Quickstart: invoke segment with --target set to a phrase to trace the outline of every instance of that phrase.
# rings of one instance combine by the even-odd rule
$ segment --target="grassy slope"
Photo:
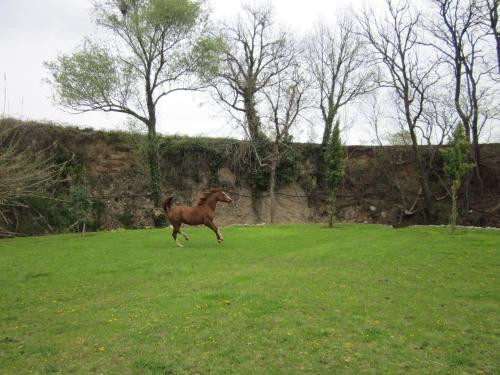
[[[376,226],[343,226],[331,230],[318,226],[235,227],[222,230],[227,243],[218,246],[212,233],[203,228],[190,228],[191,241],[182,249],[175,248],[168,230],[121,231],[86,235],[63,235],[0,241],[0,374],[16,373],[196,374],[408,373],[495,373],[500,365],[499,294],[500,233],[492,231],[467,231],[451,237],[444,229],[416,228],[397,230]]]

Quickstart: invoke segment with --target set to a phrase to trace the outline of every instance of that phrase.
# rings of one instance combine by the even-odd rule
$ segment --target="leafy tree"
[[[469,170],[473,168],[475,164],[468,162],[469,149],[470,145],[466,137],[463,125],[460,122],[453,133],[453,137],[448,149],[443,151],[442,153],[444,161],[444,171],[451,185],[451,192],[452,206],[450,220],[450,225],[452,229],[452,233],[455,231],[458,213],[457,206],[457,193],[460,187],[463,178]]]
[[[328,205],[328,223],[329,227],[332,227],[335,221],[336,207],[336,194],[345,174],[345,151],[340,138],[340,128],[339,121],[337,120],[327,143],[325,153],[326,181],[330,195]]]
[[[132,116],[146,125],[148,137],[148,160],[151,182],[151,198],[156,207],[161,207],[161,194],[159,160],[159,146],[156,128],[157,118],[157,106],[161,99],[175,91],[184,90],[194,90],[200,88],[201,84],[196,73],[213,68],[211,52],[215,46],[204,35],[206,15],[201,2],[193,0],[103,0],[95,4],[96,23],[110,33],[106,34],[110,38],[101,42],[96,42],[86,39],[81,47],[71,54],[59,56],[55,61],[45,63],[51,75],[49,81],[55,89],[55,99],[60,105],[80,113],[91,111],[118,112]]]

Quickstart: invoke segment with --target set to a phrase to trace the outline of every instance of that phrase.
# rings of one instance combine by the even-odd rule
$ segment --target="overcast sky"
[[[54,60],[60,54],[72,52],[81,42],[84,37],[96,33],[90,12],[91,0],[0,0],[0,115],[32,120],[49,121],[98,129],[126,129],[127,117],[121,114],[88,113],[84,114],[71,114],[64,111],[52,102],[52,88],[42,81],[49,76],[42,62]],[[220,109],[207,94],[188,92],[179,92],[165,98],[160,104],[158,120],[158,131],[163,134],[201,135],[210,136],[238,137],[239,133]],[[277,22],[286,24],[299,34],[313,29],[319,20],[334,19],[337,9],[349,7],[359,8],[362,4],[377,8],[384,0],[310,0],[306,1],[272,0]],[[355,124],[347,134],[347,142],[351,144],[368,143],[374,138],[369,129],[351,108],[343,120]],[[241,3],[237,0],[210,0],[213,20],[232,18],[238,11]],[[312,129],[307,125],[295,133],[295,140],[300,141],[318,140],[322,128]]]
[[[51,98],[52,90],[43,80],[48,77],[42,62],[53,60],[60,54],[72,52],[79,44],[84,37],[96,31],[90,15],[91,4],[89,0],[45,0],[41,1],[25,0],[0,0],[0,115],[10,116],[23,119],[47,121],[104,129],[126,128],[127,117],[120,114],[89,113],[85,114],[70,114],[53,104]],[[238,133],[221,111],[206,94],[181,92],[167,97],[160,105],[159,112],[158,131],[163,134],[177,134],[238,137]],[[319,19],[327,19],[335,16],[335,10],[340,4],[361,3],[361,0],[341,1],[325,0],[292,1],[286,0],[271,1],[275,9],[277,20],[287,24],[298,32],[310,30]],[[236,0],[210,0],[214,19],[223,19],[232,17],[240,7],[240,2]],[[296,136],[296,140],[307,141],[315,134],[306,128]],[[364,139],[351,139],[351,143],[359,143]]]

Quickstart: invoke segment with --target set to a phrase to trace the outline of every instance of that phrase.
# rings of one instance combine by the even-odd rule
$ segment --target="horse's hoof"
[[[177,247],[181,247],[182,249],[183,245],[180,243],[176,243]]]

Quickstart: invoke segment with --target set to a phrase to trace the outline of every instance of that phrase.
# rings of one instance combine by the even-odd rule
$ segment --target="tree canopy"
[[[55,100],[61,105],[77,112],[98,111],[123,113],[134,117],[144,123],[148,130],[148,164],[150,169],[152,201],[156,207],[161,207],[161,192],[158,143],[156,132],[157,106],[160,100],[171,93],[181,90],[196,90],[203,86],[200,76],[204,76],[203,70],[213,73],[217,66],[213,51],[217,46],[217,41],[212,42],[206,35],[207,13],[202,2],[193,0],[105,0],[94,3],[95,22],[107,32],[105,39],[97,41],[86,39],[74,53],[60,56],[54,61],[45,64],[52,76],[49,81],[55,89]]]

